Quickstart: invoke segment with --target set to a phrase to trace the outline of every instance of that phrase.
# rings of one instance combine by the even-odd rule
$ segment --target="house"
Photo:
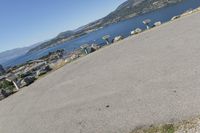
[[[90,54],[92,51],[91,46],[87,45],[89,44],[85,44],[79,47],[83,50],[85,54]]]
[[[131,35],[133,35],[138,34],[142,32],[142,29],[138,28],[134,29],[136,30],[131,31]]]
[[[181,17],[180,15],[176,16],[175,16],[171,18],[171,22],[172,21]]]
[[[147,27],[145,28],[150,29],[150,26],[149,25],[151,21],[150,19],[147,19],[143,21],[143,24]]]
[[[46,61],[42,61],[40,62],[36,62],[31,65],[28,69],[28,71],[36,71],[46,66],[47,64],[47,62]]]
[[[114,38],[113,41],[114,42],[119,42],[117,41],[123,40],[124,37],[122,36],[118,36]]]
[[[153,26],[154,27],[160,26],[162,23],[161,21],[157,21],[159,22],[155,22]]]
[[[27,86],[31,84],[36,80],[35,76],[28,76],[26,77],[19,82],[21,88]]]
[[[93,52],[97,50],[100,49],[100,46],[97,44],[93,44],[91,45],[92,51]]]
[[[138,28],[135,29],[135,34],[141,33],[142,31],[142,29]]]
[[[47,73],[52,70],[49,65],[46,65],[46,66],[40,69],[36,72],[36,76],[38,77]]]

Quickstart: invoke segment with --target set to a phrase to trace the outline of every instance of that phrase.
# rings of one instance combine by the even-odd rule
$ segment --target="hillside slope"
[[[114,23],[127,19],[150,12],[154,10],[168,6],[172,4],[173,4],[184,1],[185,0],[128,0],[122,4],[114,11],[105,17],[80,28],[78,30],[72,31],[68,31],[60,33],[58,36],[30,50],[29,52],[33,52],[36,51],[53,46],[58,45],[66,41],[79,37],[88,33],[96,30],[100,28],[108,25]]]

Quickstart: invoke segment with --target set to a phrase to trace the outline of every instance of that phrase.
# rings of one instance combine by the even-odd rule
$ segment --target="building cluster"
[[[80,49],[78,49],[70,53],[65,53],[65,51],[63,50],[58,50],[54,52],[50,52],[49,54],[42,57],[38,59],[29,61],[23,64],[16,66],[10,67],[5,70],[1,64],[0,67],[0,100],[1,100],[11,95],[19,90],[24,87],[28,86],[38,79],[43,75],[57,68],[56,66],[60,64],[62,61],[65,64],[77,59],[78,58],[84,56],[93,52],[99,49],[101,47],[96,44],[92,44],[92,45],[85,44],[80,47]]]
[[[94,52],[101,48],[99,45],[95,44],[90,44],[92,45],[86,44],[83,45],[79,47],[81,48],[75,50],[75,51],[68,53],[67,57],[65,58],[65,62],[68,63],[77,59],[80,57],[82,57],[89,54]]]
[[[59,51],[49,53],[48,55],[36,60],[29,61],[23,64],[17,66],[11,67],[10,67],[5,70],[1,64],[0,67],[0,75],[1,73],[0,80],[0,100],[1,100],[16,92],[20,89],[31,84],[43,75],[51,71],[52,69],[50,66],[50,64],[55,62],[63,57],[64,51],[65,50],[57,50]]]
[[[40,60],[34,60],[36,61],[31,61],[24,64],[20,66],[14,67],[7,70],[4,75],[1,76],[0,81],[0,97],[6,97],[12,94],[22,88],[31,84],[42,75],[47,73],[47,72],[51,71],[51,69],[47,63],[46,61]]]

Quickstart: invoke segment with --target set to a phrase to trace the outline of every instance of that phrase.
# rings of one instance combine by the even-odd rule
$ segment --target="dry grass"
[[[149,127],[144,127],[137,129],[136,129],[130,133],[174,133],[177,127],[173,124],[166,124],[164,125],[156,126],[152,125]]]
[[[146,126],[138,128],[137,128],[131,132],[129,133],[193,133],[198,131],[199,133],[200,131],[200,117],[197,117],[189,120],[185,120],[181,122],[172,124],[157,125],[153,125],[146,127],[148,126],[144,127]]]

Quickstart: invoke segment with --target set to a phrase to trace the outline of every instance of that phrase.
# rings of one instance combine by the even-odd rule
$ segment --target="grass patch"
[[[161,129],[162,129],[162,133],[174,133],[175,132],[175,128],[173,124],[168,124],[164,125]]]
[[[156,126],[152,126],[144,128],[137,129],[131,132],[132,133],[174,133],[176,129],[176,127],[172,124],[164,124],[166,125]]]

